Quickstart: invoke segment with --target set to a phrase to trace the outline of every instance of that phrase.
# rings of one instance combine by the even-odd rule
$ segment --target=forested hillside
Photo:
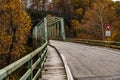
[[[16,0],[1,0],[0,3],[0,67],[3,67],[18,59],[24,55],[25,55],[27,51],[27,47],[26,42],[27,44],[28,37],[30,34],[31,24],[31,20],[30,18],[25,11],[23,7],[23,5],[20,1]]]
[[[18,59],[26,54],[28,50],[28,46],[27,43],[32,44],[30,36],[30,31],[32,31],[32,28],[43,18],[47,15],[62,17],[64,18],[65,24],[66,36],[69,38],[89,39],[96,40],[102,40],[115,41],[119,42],[120,40],[120,1],[114,2],[111,0],[30,0],[32,1],[26,0],[0,0],[0,60],[1,58],[0,63],[3,61],[8,60],[5,62],[8,62],[3,65],[4,66]],[[106,37],[105,34],[106,29],[106,25],[110,25],[111,36]]]
[[[84,39],[104,40],[116,41],[120,41],[120,32],[119,34],[120,26],[120,11],[120,1],[114,2],[111,0],[52,0],[53,2],[53,6],[56,6],[50,9],[54,10],[53,11],[58,13],[65,18],[66,24],[67,24],[66,31],[68,37],[74,37]],[[106,27],[104,26],[108,24],[112,26],[110,27],[111,35],[110,37],[105,37],[105,33]],[[71,33],[72,31],[72,35]]]
[[[32,0],[32,3],[30,7],[30,11],[31,9],[34,10],[41,11],[41,15],[46,16],[44,15],[51,14],[53,16],[59,16],[64,18],[66,25],[66,32],[67,37],[72,37],[84,39],[104,40],[116,41],[120,41],[120,32],[119,34],[120,26],[119,28],[120,20],[120,1],[114,2],[111,0]],[[111,36],[110,37],[106,37],[105,35],[106,29],[106,25],[110,25]],[[33,15],[31,16],[35,18]]]
[[[33,50],[32,30],[35,25],[39,22],[45,17],[49,15],[50,16],[55,16],[64,18],[65,25],[65,29],[66,37],[69,38],[87,39],[94,40],[98,40],[109,41],[120,42],[120,1],[115,2],[111,0],[0,0],[0,69],[19,59],[27,54]],[[105,35],[106,31],[112,33],[107,36]],[[19,74],[16,75],[19,76]],[[26,68],[25,66],[24,69]],[[16,80],[18,79],[13,79]]]

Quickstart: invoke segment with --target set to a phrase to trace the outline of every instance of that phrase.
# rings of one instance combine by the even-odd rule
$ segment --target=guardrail
[[[40,47],[34,51],[22,58],[11,64],[4,68],[0,70],[0,80],[2,80],[8,76],[13,72],[24,65],[26,63],[28,63],[28,69],[24,75],[19,79],[21,80],[27,80],[25,79],[32,80],[37,80],[37,78],[38,78],[43,75],[41,74],[42,72],[43,66],[44,68],[44,63],[46,58],[47,50],[47,41],[45,41],[45,43]],[[37,71],[33,76],[33,72],[36,68],[37,70]],[[35,56],[37,56],[37,59],[36,58]],[[32,60],[36,59],[35,61]]]
[[[81,39],[71,38],[73,39],[69,38],[65,40],[68,41],[80,43],[86,44],[99,46],[103,46],[111,48],[120,49],[120,42],[108,41],[94,40],[85,39]]]

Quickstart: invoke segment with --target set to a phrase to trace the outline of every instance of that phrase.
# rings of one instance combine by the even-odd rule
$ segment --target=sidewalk
[[[45,67],[42,74],[42,79],[40,80],[67,80],[67,75],[66,77],[65,69],[63,63],[58,54],[55,50],[55,49],[49,46],[48,47],[48,53],[45,65]]]

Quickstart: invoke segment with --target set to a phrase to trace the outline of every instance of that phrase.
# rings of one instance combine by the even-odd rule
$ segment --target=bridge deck
[[[74,80],[120,80],[120,52],[119,50],[115,50],[96,46],[91,46],[75,43],[68,42],[54,41],[50,41],[50,44],[54,46],[58,49],[58,51],[64,55],[67,60],[68,64],[70,68],[74,78],[76,79]]]
[[[45,67],[42,74],[43,74],[42,79],[40,80],[67,80],[67,79],[64,67],[63,63],[55,50],[55,49],[49,46],[48,47],[48,56],[46,60]]]

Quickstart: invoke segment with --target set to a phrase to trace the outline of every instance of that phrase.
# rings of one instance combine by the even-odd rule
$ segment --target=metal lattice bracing
[[[40,20],[42,21],[38,23],[33,29],[33,38],[34,42],[40,41],[42,39],[47,39],[45,40],[52,39],[61,39],[65,40],[65,36],[64,23],[63,18],[57,17],[46,17],[42,20]]]
[[[47,17],[48,22],[47,26],[48,24],[48,37],[51,39],[61,39],[65,40],[65,34],[64,27],[64,23],[63,18],[57,17]]]

